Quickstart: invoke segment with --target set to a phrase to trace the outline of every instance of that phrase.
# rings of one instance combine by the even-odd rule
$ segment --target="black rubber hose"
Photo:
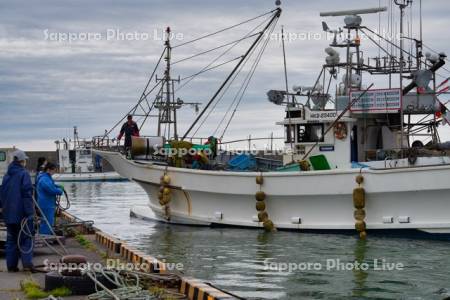
[[[56,201],[57,209],[60,209],[61,211],[65,211],[69,209],[71,205],[68,194],[67,194],[66,190],[63,190],[63,194],[66,199],[66,205],[63,207],[61,204],[61,197],[63,196],[58,196],[56,197]]]

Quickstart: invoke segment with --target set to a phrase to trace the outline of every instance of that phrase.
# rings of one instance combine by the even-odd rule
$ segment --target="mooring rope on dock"
[[[21,223],[21,227],[17,239],[17,244],[19,251],[23,254],[29,254],[34,250],[34,246],[35,242],[34,240],[35,236],[40,237],[42,241],[46,244],[47,247],[61,257],[69,253],[68,251],[56,234],[53,228],[49,222],[47,218],[40,207],[35,197],[33,195],[32,198],[35,206],[38,210],[40,217],[33,217],[42,221],[42,219],[46,223],[55,239],[60,246],[63,250],[63,252],[59,251],[48,242],[46,238],[40,235],[38,229],[36,234],[33,234],[32,229],[31,230],[28,223],[30,219],[24,218]],[[30,249],[24,250],[20,245],[20,241],[23,235],[25,235],[31,239]],[[70,207],[69,201],[66,207]],[[67,193],[66,195],[68,200]]]
[[[94,300],[108,300],[112,299],[117,300],[145,300],[160,299],[158,295],[152,295],[147,286],[146,285],[146,280],[157,282],[180,280],[179,276],[175,274],[153,274],[136,271],[120,271],[103,268],[99,270],[86,269],[84,273],[94,281],[96,285],[96,293],[89,295],[87,299]],[[114,289],[109,289],[96,278],[100,275],[116,286],[118,287]],[[186,295],[170,291],[172,292],[166,292],[174,299],[180,299],[185,298]],[[102,290],[98,290],[99,286]]]

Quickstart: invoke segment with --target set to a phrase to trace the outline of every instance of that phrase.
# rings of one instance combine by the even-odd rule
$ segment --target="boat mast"
[[[404,55],[403,51],[404,47],[403,32],[403,27],[404,9],[410,5],[411,3],[412,5],[412,0],[394,0],[394,2],[400,9],[400,47],[399,52],[400,50],[399,67],[399,74],[400,88],[403,92],[403,75],[404,59]],[[400,112],[400,119],[401,140],[400,145],[402,150],[404,147],[404,114],[403,107],[401,107]],[[409,136],[408,139],[409,141]]]
[[[180,79],[172,79],[170,74],[171,68],[171,54],[172,48],[170,42],[170,37],[171,31],[169,26],[166,30],[165,49],[165,55],[164,59],[166,62],[166,68],[164,72],[164,77],[159,79],[156,76],[156,82],[161,81],[162,84],[160,93],[155,101],[155,108],[159,109],[158,118],[158,124],[157,135],[160,136],[164,135],[170,139],[173,135],[174,140],[178,140],[177,123],[176,110],[182,106],[175,102],[174,91],[174,83],[180,81]],[[166,124],[167,127],[163,131],[162,124]],[[171,127],[173,127],[173,133],[171,133]]]
[[[73,148],[74,150],[80,146],[79,144],[79,140],[77,126],[74,126],[73,129],[73,137],[74,139],[73,144]]]

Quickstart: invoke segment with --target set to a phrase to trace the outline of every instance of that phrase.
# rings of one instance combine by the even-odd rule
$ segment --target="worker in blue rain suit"
[[[41,221],[39,232],[41,234],[52,235],[52,230],[49,226],[53,227],[54,223],[56,208],[56,197],[63,194],[63,190],[62,186],[57,186],[54,181],[52,177],[56,172],[57,168],[53,163],[48,162],[45,166],[43,172],[39,176],[37,180],[37,187],[38,203],[41,210],[48,222],[48,225],[44,218]]]
[[[15,272],[19,271],[18,267],[19,257],[21,260],[24,271],[31,271],[33,268],[33,248],[34,224],[33,220],[35,211],[33,201],[33,185],[29,174],[25,168],[28,158],[24,151],[16,150],[12,153],[13,158],[13,162],[9,165],[8,170],[3,179],[0,191],[0,201],[3,212],[4,221],[7,228],[7,237],[5,253],[8,272]],[[26,230],[26,234],[21,233],[21,229]]]

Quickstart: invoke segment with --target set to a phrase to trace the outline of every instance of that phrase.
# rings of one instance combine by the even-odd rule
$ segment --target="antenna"
[[[333,34],[334,34],[334,37],[332,45],[334,46],[337,45],[337,36],[339,33],[339,35],[343,32],[342,28],[338,28],[337,30],[331,30],[327,24],[326,22],[322,21],[322,23],[323,31],[326,32]]]
[[[373,8],[354,10],[345,10],[339,11],[321,12],[320,15],[322,17],[326,17],[345,16],[352,15],[369,14],[382,12],[387,11],[387,7],[376,7],[378,8]]]

